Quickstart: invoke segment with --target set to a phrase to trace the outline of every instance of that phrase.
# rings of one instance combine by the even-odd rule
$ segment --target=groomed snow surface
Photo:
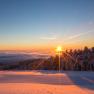
[[[45,71],[41,70],[43,71],[0,71],[0,94],[94,94],[94,72],[88,72],[72,71],[63,71],[59,73],[56,71]]]

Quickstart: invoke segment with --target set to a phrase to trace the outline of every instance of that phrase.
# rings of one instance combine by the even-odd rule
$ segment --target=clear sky
[[[63,49],[74,48],[81,48],[85,46],[90,46],[88,47],[94,46],[94,0],[0,0],[0,50],[32,50],[30,49],[38,50],[42,49],[43,50],[53,48],[57,46],[57,45],[61,45],[65,48]]]

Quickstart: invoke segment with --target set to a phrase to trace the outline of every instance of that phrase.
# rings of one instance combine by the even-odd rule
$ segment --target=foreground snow
[[[32,84],[24,83],[9,83],[7,84],[0,84],[0,94],[94,94],[94,91],[93,90],[89,90],[85,88],[81,88],[77,86],[73,85],[69,86],[71,85],[62,85],[64,86],[60,85],[61,86],[54,85],[40,84],[34,84],[30,83]]]
[[[39,71],[23,72],[16,72],[10,71],[10,72],[8,71],[4,72],[6,71],[1,71],[0,74],[0,94],[94,94],[94,72],[66,72],[58,73],[54,71]]]

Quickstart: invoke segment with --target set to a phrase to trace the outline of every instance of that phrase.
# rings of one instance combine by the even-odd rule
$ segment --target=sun
[[[62,48],[63,47],[59,46],[56,48],[56,52],[62,52]]]

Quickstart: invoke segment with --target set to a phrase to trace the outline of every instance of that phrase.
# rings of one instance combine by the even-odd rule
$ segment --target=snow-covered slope
[[[9,71],[11,72],[7,71],[1,71],[0,74],[0,94],[94,94],[94,72],[64,72],[59,73],[55,71]]]

